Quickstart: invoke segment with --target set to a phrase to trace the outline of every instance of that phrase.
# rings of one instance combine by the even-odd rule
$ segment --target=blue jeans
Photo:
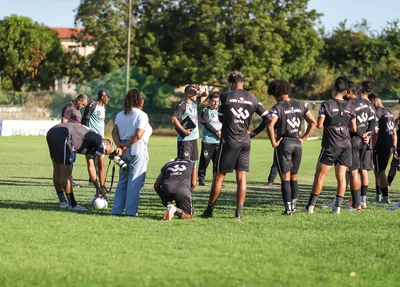
[[[136,216],[138,212],[139,198],[140,190],[144,185],[146,175],[148,160],[148,155],[147,144],[142,141],[137,142],[138,147],[134,155],[131,155],[131,147],[127,148],[122,155],[122,159],[129,165],[125,170],[120,169],[119,174],[119,181],[117,185],[111,213],[117,215],[121,215],[125,208],[125,215]]]

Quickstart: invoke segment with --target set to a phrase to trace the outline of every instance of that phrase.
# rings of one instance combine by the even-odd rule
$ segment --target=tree
[[[61,72],[61,59],[63,54],[60,42],[56,34],[48,28],[33,21],[27,17],[13,15],[0,20],[0,71],[2,71],[2,76],[11,79],[14,91],[21,91],[23,86],[26,85],[26,89],[34,89],[40,84],[42,88],[47,88],[53,85],[55,76]]]

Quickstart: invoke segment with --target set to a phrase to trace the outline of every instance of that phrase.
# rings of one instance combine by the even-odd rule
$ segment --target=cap
[[[97,95],[98,95],[98,98],[101,98],[103,96],[107,96],[109,99],[111,96],[108,90],[104,89],[103,89],[99,90],[99,91]]]

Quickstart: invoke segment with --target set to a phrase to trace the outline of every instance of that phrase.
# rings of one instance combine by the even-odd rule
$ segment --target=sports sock
[[[310,206],[315,206],[316,203],[318,198],[318,195],[316,195],[312,193],[310,193],[310,196],[309,201],[307,207],[308,208]]]
[[[66,199],[64,195],[64,191],[58,191],[56,192],[59,199],[60,203],[66,202]]]
[[[176,210],[174,214],[181,218],[183,213],[182,209],[178,208],[176,208]]]
[[[361,189],[357,189],[359,190],[351,190],[352,200],[352,206],[353,208],[357,208],[360,204]]]
[[[282,181],[281,184],[281,190],[282,196],[284,203],[291,202],[292,198],[291,193],[291,186],[290,181]]]
[[[243,204],[238,204],[237,206],[237,210],[236,210],[238,215],[241,215],[242,214]]]
[[[75,200],[73,192],[72,192],[68,195],[67,196],[69,204],[71,207],[75,207],[77,204]]]
[[[368,191],[368,186],[361,186],[361,196],[366,196]]]
[[[381,194],[381,190],[380,186],[376,186],[376,194],[379,195]]]
[[[295,199],[297,200],[298,196],[298,184],[297,180],[293,181],[290,181],[291,189],[291,196],[292,200]]]
[[[391,185],[391,184],[394,179],[394,177],[388,176],[387,179],[389,185]]]
[[[382,187],[380,188],[382,193],[383,197],[387,197],[388,195],[388,187]]]
[[[338,196],[337,194],[335,201],[335,207],[340,207],[342,203],[343,198],[342,196]]]

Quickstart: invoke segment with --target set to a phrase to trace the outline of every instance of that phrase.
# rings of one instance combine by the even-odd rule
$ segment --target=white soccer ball
[[[92,204],[93,208],[98,209],[105,209],[108,207],[108,203],[107,200],[101,197],[94,197],[92,201]]]

